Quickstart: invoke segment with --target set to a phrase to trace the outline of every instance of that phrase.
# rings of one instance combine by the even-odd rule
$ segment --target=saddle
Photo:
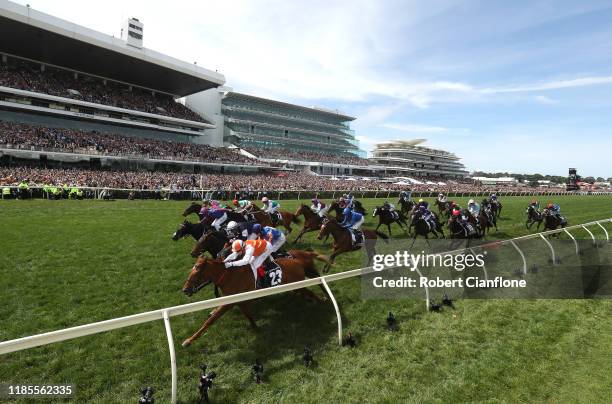
[[[266,288],[276,286],[282,284],[282,268],[276,263],[272,257],[269,257],[257,270],[258,277],[257,284],[257,289]]]
[[[275,224],[282,221],[282,217],[281,213],[277,211],[271,214],[270,215],[271,221]]]
[[[351,235],[352,243],[353,248],[357,249],[362,247],[364,243],[363,231],[352,229],[348,228],[350,229],[346,229],[350,232]]]
[[[281,249],[271,254],[274,259],[281,258],[293,258],[293,257],[288,251]]]

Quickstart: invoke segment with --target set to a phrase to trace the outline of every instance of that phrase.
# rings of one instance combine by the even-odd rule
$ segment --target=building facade
[[[415,139],[413,140],[404,141],[398,140],[377,144],[372,153],[371,161],[378,166],[387,166],[387,174],[404,175],[410,177],[424,177],[458,179],[465,178],[468,174],[460,160],[455,154],[442,150],[419,146],[427,140],[423,139]]]

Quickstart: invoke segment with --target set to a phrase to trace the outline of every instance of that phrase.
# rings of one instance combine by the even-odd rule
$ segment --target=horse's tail
[[[387,243],[388,243],[389,236],[388,235],[377,230],[376,229],[375,234],[382,239]]]

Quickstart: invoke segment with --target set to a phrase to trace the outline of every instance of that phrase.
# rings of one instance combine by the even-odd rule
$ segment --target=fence
[[[177,306],[142,313],[35,335],[7,341],[0,342],[0,355],[54,343],[158,320],[163,320],[167,336],[171,361],[172,395],[172,403],[176,403],[177,397],[177,368],[174,341],[170,324],[170,318],[176,316],[212,308],[222,305],[233,304],[294,290],[322,284],[328,294],[336,312],[338,324],[338,342],[342,343],[342,321],[339,306],[328,284],[333,282],[374,272],[372,267],[366,267],[273,287]],[[527,274],[527,261],[525,256],[517,245],[515,241],[530,239],[542,239],[551,250],[552,262],[555,263],[555,252],[551,243],[546,239],[547,235],[558,233],[565,233],[574,241],[577,255],[579,251],[579,244],[569,230],[585,229],[595,243],[595,235],[587,228],[598,225],[604,232],[606,237],[606,242],[610,242],[607,229],[601,223],[612,223],[612,218],[608,218],[565,228],[538,233],[501,241],[495,241],[495,245],[510,243],[520,253],[523,263],[522,273]],[[429,290],[425,286],[425,299],[426,309],[429,309]],[[459,253],[465,249],[458,249],[447,253]],[[417,267],[417,273],[422,276],[420,272]]]
[[[106,194],[109,198],[126,199],[133,191],[135,199],[160,199],[165,198],[175,200],[188,200],[219,199],[224,200],[233,199],[238,191],[207,189],[182,189],[178,190],[168,189],[139,189],[92,187],[78,187],[84,191],[86,199],[100,199]],[[254,190],[249,193],[249,199],[259,199],[264,196],[279,200],[303,200],[308,201],[316,194],[320,198],[335,199],[351,191],[357,199],[370,198],[379,198],[388,199],[398,197],[400,190],[362,190],[358,191],[336,190],[319,191],[313,188],[312,190]],[[500,191],[496,193],[501,197],[514,196],[552,196],[575,195],[605,195],[612,196],[612,192],[581,191],[577,192],[552,190],[523,190],[521,191]],[[491,190],[472,192],[448,192],[444,191],[448,198],[479,197],[485,197],[491,195]],[[30,187],[30,197],[49,199],[51,196],[46,193],[42,187]],[[439,190],[434,191],[412,191],[412,198],[429,197],[437,197]],[[16,192],[17,186],[8,186]]]

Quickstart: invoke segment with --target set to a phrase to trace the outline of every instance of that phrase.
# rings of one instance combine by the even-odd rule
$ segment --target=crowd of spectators
[[[334,190],[351,191],[377,190],[382,191],[400,191],[410,189],[415,192],[492,192],[496,190],[509,191],[518,191],[531,190],[548,191],[548,188],[535,189],[511,185],[486,186],[465,182],[448,181],[443,185],[419,184],[409,186],[378,181],[333,180],[328,177],[307,175],[303,173],[261,174],[201,174],[203,175],[164,172],[124,171],[113,171],[78,169],[52,169],[21,166],[0,168],[0,185],[16,185],[22,180],[27,179],[31,186],[48,184],[57,185],[65,184],[86,187],[99,187],[154,190],[159,189],[183,190],[202,189],[233,192],[244,191],[308,190],[313,192]]]
[[[76,77],[74,72],[46,66],[43,72],[40,65],[28,61],[10,58],[8,64],[0,64],[0,86],[8,87],[52,95],[71,98],[94,103],[101,104],[200,122],[204,121],[200,116],[183,105],[176,102],[172,96],[143,89],[123,84],[79,74]]]
[[[216,148],[206,145],[178,142],[174,142],[102,133],[95,131],[89,131],[36,126],[0,120],[0,144],[10,148],[29,149],[33,148],[42,150],[120,156],[129,156],[143,158],[153,158],[157,159],[208,162],[226,162],[248,164],[254,164],[259,162],[241,155],[233,149],[225,148]]]
[[[318,152],[295,151],[291,151],[283,149],[248,148],[247,151],[260,158],[271,159],[288,160],[314,162],[321,162],[337,164],[366,166],[372,163],[369,160],[352,155],[346,154],[342,155],[338,154],[329,154]]]

